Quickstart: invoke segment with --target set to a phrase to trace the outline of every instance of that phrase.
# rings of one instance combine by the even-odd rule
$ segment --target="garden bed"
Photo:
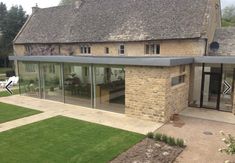
[[[144,163],[142,162],[151,163],[170,163],[174,161],[183,150],[184,148],[179,147],[175,146],[170,146],[162,142],[159,142],[152,139],[147,138],[142,141],[131,148],[127,151],[123,153],[113,160],[112,159],[111,163]]]

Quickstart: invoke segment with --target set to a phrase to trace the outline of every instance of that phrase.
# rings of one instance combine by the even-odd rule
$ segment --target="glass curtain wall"
[[[195,66],[192,75],[193,76],[191,89],[192,89],[190,97],[190,106],[196,107],[200,107],[212,109],[229,112],[232,112],[233,106],[234,91],[234,87],[235,65],[223,64],[202,64],[204,65],[199,65]]]
[[[19,84],[20,93],[24,95],[40,98],[39,81],[39,70],[38,63],[24,62],[18,62],[19,74],[20,77]]]
[[[21,93],[29,96],[73,104],[87,107],[100,109],[110,111],[121,113],[125,113],[125,71],[124,67],[120,66],[110,67],[112,66],[99,66],[87,65],[68,63],[40,63],[20,62],[19,65],[20,85],[20,89]]]
[[[90,66],[86,65],[70,64],[64,64],[64,83],[65,99],[65,103],[67,103],[84,106],[87,107],[92,107],[91,96],[91,86],[92,86],[90,70]]]
[[[201,88],[202,74],[203,68],[201,64],[197,64],[199,65],[193,65],[191,72],[191,80],[190,85],[191,83],[190,100],[189,105],[193,107],[200,107]]]
[[[234,72],[235,66],[233,65],[223,65],[222,83],[221,86],[220,103],[220,110],[228,112],[232,112],[233,106],[233,101],[234,77]]]
[[[120,113],[124,113],[125,109],[125,74],[124,67],[117,67],[102,66],[98,66],[94,67],[95,71],[94,77],[95,75],[95,107],[99,109],[116,112]]]
[[[63,102],[64,100],[63,90],[62,71],[61,64],[57,63],[43,63],[41,64],[40,65],[40,76],[42,92],[42,98],[50,100],[58,101]]]

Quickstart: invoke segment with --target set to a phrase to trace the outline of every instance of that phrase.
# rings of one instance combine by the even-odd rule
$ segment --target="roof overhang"
[[[121,65],[142,66],[173,66],[190,64],[194,62],[194,58],[192,57],[163,57],[145,56],[141,57],[119,56],[116,57],[112,56],[9,56],[9,60],[23,61],[40,62],[49,62],[70,63],[91,64],[100,64],[117,65]]]
[[[201,57],[195,57],[194,60],[195,63],[210,63],[214,64],[212,63],[228,64],[235,64],[235,56],[205,56]]]

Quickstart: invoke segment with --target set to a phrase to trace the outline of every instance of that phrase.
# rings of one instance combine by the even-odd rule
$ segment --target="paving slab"
[[[189,107],[181,112],[180,115],[190,117],[198,118],[207,120],[211,120],[215,121],[228,123],[235,124],[235,115],[231,113],[227,112],[224,112],[210,109],[198,108]]]
[[[163,123],[159,123],[148,121],[146,121],[134,118],[128,117],[126,115],[122,114],[105,111],[101,110],[88,108],[75,105],[66,104],[59,102],[46,100],[23,96],[17,95],[13,95],[15,96],[4,97],[0,98],[0,102],[16,105],[37,110],[45,112],[45,114],[50,114],[47,116],[53,116],[60,115],[69,117],[90,122],[104,125],[129,131],[135,132],[137,133],[146,134],[151,131],[154,131],[159,128],[163,125]]]
[[[176,163],[222,163],[226,161],[226,160],[230,160],[231,162],[235,162],[235,156],[229,156],[225,154],[219,152],[217,149],[227,147],[222,141],[222,136],[220,133],[221,130],[225,132],[230,134],[235,135],[235,125],[233,124],[226,123],[196,118],[180,116],[172,122],[166,124],[156,131],[171,136],[178,138],[181,138],[185,140],[187,147],[180,155],[176,160]]]
[[[14,120],[0,124],[0,132],[6,131],[14,128],[22,126],[43,120],[59,115],[52,112],[44,112],[46,113],[42,113],[27,117],[22,118],[15,120]]]

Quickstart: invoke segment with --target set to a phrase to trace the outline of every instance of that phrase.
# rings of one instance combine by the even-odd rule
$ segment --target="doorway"
[[[217,73],[204,73],[203,75],[203,79],[204,81],[202,87],[202,102],[201,107],[213,109],[217,109],[219,108],[220,92],[221,75]]]
[[[40,78],[41,94],[41,98],[51,100],[63,102],[64,101],[63,90],[63,82],[61,64],[57,63],[44,63],[40,64]]]
[[[200,107],[205,108],[219,110],[219,111],[232,112],[233,106],[233,96],[234,74],[234,67],[230,65],[226,65],[220,64],[222,65],[212,65],[214,66],[207,65],[203,65],[202,81],[201,90],[201,94]]]

